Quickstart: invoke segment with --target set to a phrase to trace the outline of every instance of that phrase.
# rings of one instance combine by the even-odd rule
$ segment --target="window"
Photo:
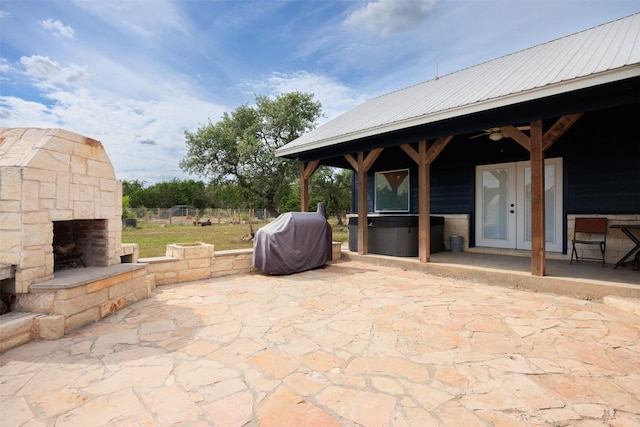
[[[409,181],[409,169],[399,169],[401,170],[384,171],[375,173],[375,211],[380,212],[409,212],[409,199],[410,191]]]

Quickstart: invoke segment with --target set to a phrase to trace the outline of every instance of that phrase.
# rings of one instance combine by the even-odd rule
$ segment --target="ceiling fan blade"
[[[501,127],[492,127],[494,128],[485,129],[484,132],[470,137],[468,139],[472,139],[484,136],[488,136],[490,140],[497,141],[507,136],[502,132]],[[523,130],[529,130],[531,126],[520,126],[516,129]]]
[[[487,133],[481,133],[483,134],[479,134],[469,137],[469,139],[472,139],[484,136],[486,136],[489,134]]]

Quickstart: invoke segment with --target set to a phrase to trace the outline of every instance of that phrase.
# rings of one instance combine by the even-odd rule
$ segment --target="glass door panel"
[[[513,247],[515,243],[515,188],[516,184],[515,173],[515,163],[497,165],[479,166],[476,172],[476,189],[477,193],[476,204],[476,241],[479,246],[500,247]]]
[[[546,251],[562,252],[562,160],[558,158],[545,160],[545,225]],[[518,236],[517,249],[531,249],[531,173],[530,162],[519,162],[518,167],[518,189],[518,205],[523,207],[519,209],[518,222]]]

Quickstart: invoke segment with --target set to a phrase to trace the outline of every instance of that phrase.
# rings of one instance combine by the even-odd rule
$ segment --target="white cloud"
[[[70,39],[74,38],[74,31],[72,27],[64,25],[64,24],[57,20],[47,19],[40,22],[40,25],[45,29],[51,32],[58,37],[68,38]]]
[[[0,96],[0,120],[5,127],[47,127],[52,126],[56,119],[50,115],[45,105],[37,102],[27,101],[20,98],[8,96]]]
[[[319,122],[322,123],[332,119],[370,98],[364,94],[357,95],[353,89],[327,76],[304,71],[289,73],[271,73],[264,81],[247,83],[246,86],[255,93],[271,96],[297,91],[314,94],[314,99],[321,102],[324,116]]]
[[[207,123],[209,117],[215,122],[225,109],[215,104],[197,99],[190,95],[174,96],[170,98],[141,101],[134,101],[124,98],[110,100],[98,98],[89,92],[78,91],[73,93],[65,93],[55,94],[57,104],[55,109],[67,128],[71,130],[75,128],[82,132],[93,132],[90,136],[103,142],[120,178],[127,179],[139,179],[149,182],[155,182],[184,176],[177,163],[185,155],[184,130],[193,131],[203,124]],[[144,145],[143,142],[154,141],[153,145]]]
[[[88,81],[89,75],[88,68],[75,65],[64,67],[47,57],[38,55],[33,55],[28,57],[25,56],[21,57],[20,62],[24,68],[24,72],[35,82],[36,86],[45,89],[52,89],[59,86],[76,87],[82,85]]]
[[[220,105],[197,98],[193,90],[168,91],[166,87],[160,87],[154,97],[143,99],[133,99],[124,94],[109,92],[92,86],[72,87],[62,84],[73,74],[46,57],[27,60],[31,75],[42,80],[39,85],[41,101],[30,101],[10,96],[0,96],[0,122],[7,127],[47,127],[61,128],[99,140],[103,143],[119,179],[138,179],[150,183],[185,177],[178,164],[186,152],[184,130],[194,131],[210,119],[215,122],[227,108]],[[49,71],[55,76],[50,79],[43,78]]]
[[[74,4],[114,28],[124,29],[126,32],[145,37],[151,37],[168,30],[174,32],[186,34],[191,27],[181,12],[179,5],[169,0],[139,1],[93,1],[77,0]]]
[[[344,23],[347,25],[366,29],[386,35],[393,33],[402,31],[415,26],[427,18],[435,6],[435,0],[378,0],[373,2],[368,3],[348,16]]]
[[[5,59],[4,58],[0,58],[0,73],[6,73],[10,71],[11,70],[11,66],[9,62]],[[0,77],[1,79],[1,75]]]

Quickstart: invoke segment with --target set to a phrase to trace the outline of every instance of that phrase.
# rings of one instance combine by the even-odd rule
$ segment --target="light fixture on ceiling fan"
[[[471,139],[483,136],[488,136],[490,140],[494,141],[498,141],[507,136],[502,131],[499,127],[493,127],[495,128],[490,128],[483,131],[483,133],[469,137]],[[518,126],[517,129],[522,131],[523,130],[530,130],[531,126]]]

